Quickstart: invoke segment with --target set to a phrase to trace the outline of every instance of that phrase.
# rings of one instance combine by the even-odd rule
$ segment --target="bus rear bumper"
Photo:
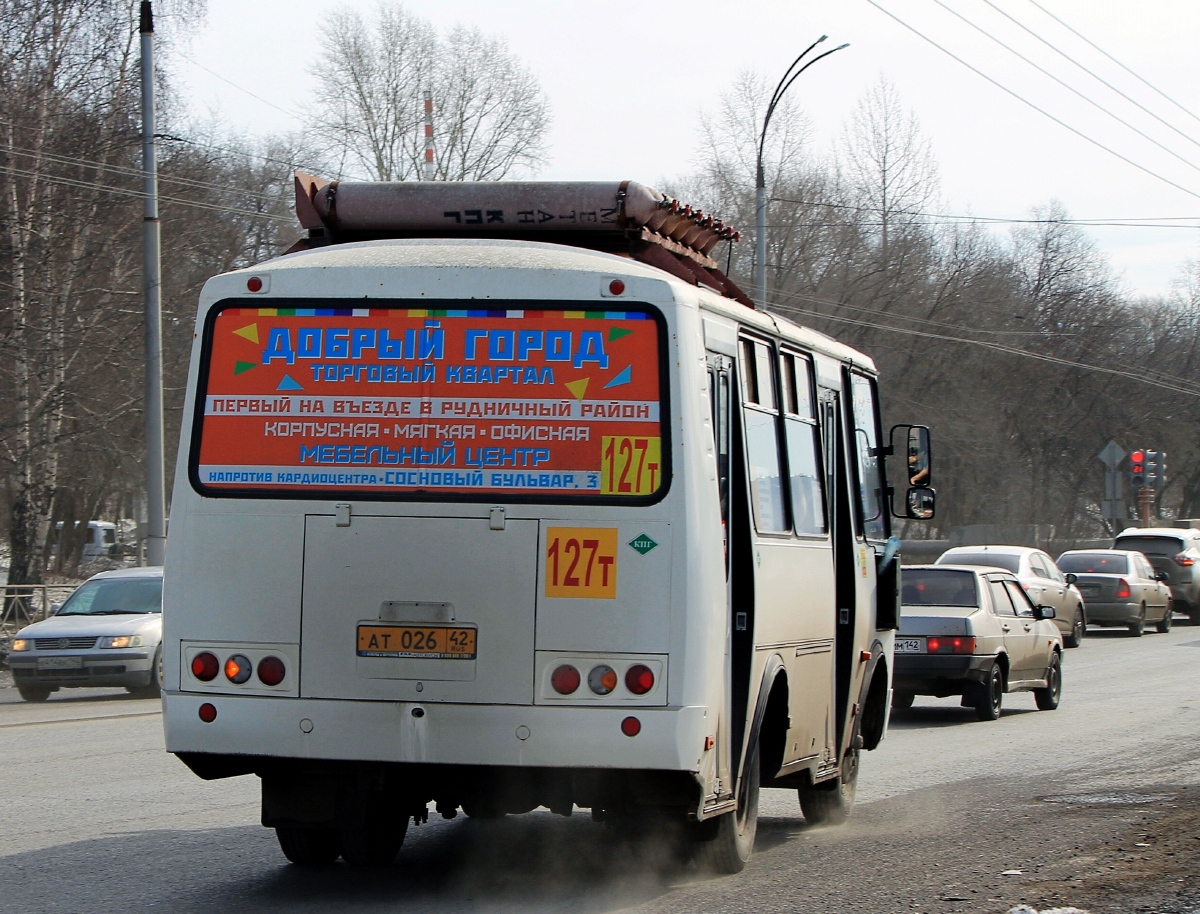
[[[552,768],[606,768],[700,772],[704,767],[709,737],[716,738],[716,721],[703,706],[590,708],[357,701],[214,695],[171,692],[164,695],[164,724],[169,753],[268,758]],[[641,728],[632,738],[622,731],[623,720],[635,717]],[[201,706],[208,704],[217,712],[210,724],[200,718]]]

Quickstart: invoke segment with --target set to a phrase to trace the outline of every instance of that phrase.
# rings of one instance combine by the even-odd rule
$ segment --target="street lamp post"
[[[757,147],[756,166],[756,230],[755,253],[755,281],[757,304],[766,305],[766,194],[763,155],[766,135],[769,124],[777,105],[799,75],[819,60],[847,47],[849,43],[844,43],[815,57],[796,69],[808,54],[819,44],[827,39],[828,35],[822,35],[799,55],[782,77],[773,94],[767,107]]]

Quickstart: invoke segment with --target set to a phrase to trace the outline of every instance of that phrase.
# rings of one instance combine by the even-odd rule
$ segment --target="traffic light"
[[[1145,450],[1145,484],[1155,488],[1162,488],[1165,484],[1165,452],[1153,450]]]
[[[1130,458],[1131,488],[1140,488],[1146,484],[1146,453],[1141,450],[1136,450],[1131,453]]]

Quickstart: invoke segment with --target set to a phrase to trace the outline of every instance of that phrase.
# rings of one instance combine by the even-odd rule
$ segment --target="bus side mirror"
[[[935,494],[932,488],[932,459],[930,430],[925,426],[901,424],[892,427],[890,435],[888,453],[897,454],[896,444],[897,432],[904,432],[904,465],[908,489],[903,513],[893,510],[893,515],[914,519],[931,519],[934,515]]]
[[[911,519],[929,520],[935,516],[935,491],[927,487],[910,487],[906,495],[906,512],[904,516]]]

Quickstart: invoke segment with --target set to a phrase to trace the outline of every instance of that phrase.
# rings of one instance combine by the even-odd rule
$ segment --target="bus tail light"
[[[1118,581],[1116,590],[1114,596],[1119,599],[1128,599],[1131,595],[1131,591],[1130,586],[1127,580],[1121,577]]]
[[[205,651],[193,656],[191,663],[191,670],[194,677],[202,682],[208,682],[214,679],[219,671],[220,665],[216,656],[210,652]]]
[[[654,675],[651,669],[643,664],[636,664],[628,668],[625,677],[625,683],[628,690],[635,695],[643,695],[649,692],[654,686]]]
[[[250,660],[243,655],[235,654],[227,659],[224,665],[225,677],[234,684],[243,684],[250,678],[253,668]]]
[[[972,636],[948,636],[946,637],[931,637],[927,639],[926,646],[927,652],[931,654],[974,654],[976,639]]]
[[[557,693],[564,695],[570,695],[578,689],[581,679],[580,673],[575,667],[568,664],[564,664],[557,667],[551,675],[551,685]]]
[[[286,674],[286,667],[282,660],[274,656],[268,656],[260,660],[257,669],[258,679],[268,686],[275,686],[282,682]]]
[[[631,716],[623,719],[620,726],[623,734],[629,737],[633,737],[639,734],[641,729],[641,724],[638,718]]]
[[[589,674],[588,679],[589,688],[597,695],[607,695],[614,690],[618,682],[618,676],[611,666],[601,664],[593,668]]]

